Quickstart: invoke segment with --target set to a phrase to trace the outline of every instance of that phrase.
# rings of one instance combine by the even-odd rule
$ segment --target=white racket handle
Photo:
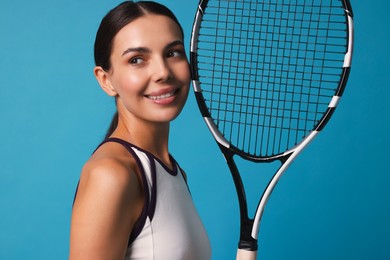
[[[257,251],[247,251],[249,250],[238,249],[237,252],[236,260],[256,260],[257,258]]]

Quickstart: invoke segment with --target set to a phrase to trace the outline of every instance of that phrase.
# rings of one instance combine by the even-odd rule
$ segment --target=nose
[[[166,60],[162,58],[157,58],[159,59],[154,60],[153,68],[153,80],[158,83],[163,83],[171,79],[172,77],[172,72],[170,67]]]

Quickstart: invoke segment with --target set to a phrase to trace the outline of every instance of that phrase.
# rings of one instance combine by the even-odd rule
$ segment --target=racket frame
[[[226,160],[236,187],[240,211],[240,237],[237,254],[237,259],[245,259],[249,260],[256,259],[258,247],[258,238],[260,226],[260,222],[266,205],[273,190],[281,177],[294,160],[325,126],[333,114],[345,89],[346,84],[349,77],[353,51],[353,40],[354,36],[353,15],[352,8],[349,0],[339,0],[342,2],[346,17],[347,35],[347,51],[344,58],[343,69],[338,88],[330,102],[327,110],[314,129],[298,144],[294,147],[280,154],[265,157],[252,155],[244,152],[231,144],[218,129],[211,117],[203,96],[198,74],[197,67],[198,61],[197,56],[198,42],[197,44],[198,35],[203,15],[209,1],[207,0],[200,0],[193,24],[190,46],[190,65],[193,89],[199,108],[207,126],[217,143]],[[238,155],[244,159],[254,162],[272,162],[276,160],[280,161],[281,165],[269,182],[262,195],[258,204],[254,218],[252,220],[248,215],[248,210],[244,186],[234,159],[234,155]]]

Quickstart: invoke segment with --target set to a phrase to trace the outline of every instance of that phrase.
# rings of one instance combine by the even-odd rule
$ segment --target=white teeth
[[[147,97],[153,100],[158,100],[167,98],[173,96],[175,93],[175,91],[173,91],[162,95],[156,96],[149,96],[151,95],[147,96]]]

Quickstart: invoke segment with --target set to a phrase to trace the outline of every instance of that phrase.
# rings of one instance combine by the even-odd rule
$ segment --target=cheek
[[[146,85],[146,81],[144,77],[143,77],[138,73],[127,73],[126,76],[121,77],[118,82],[118,94],[121,96],[131,94],[129,93],[134,94],[142,91]]]
[[[187,80],[187,84],[189,85],[191,80],[191,76],[189,67],[188,67],[186,75]]]
[[[186,84],[189,85],[191,80],[190,69],[189,64],[187,63],[185,64],[184,64],[177,70],[180,72],[179,75],[181,81]]]

